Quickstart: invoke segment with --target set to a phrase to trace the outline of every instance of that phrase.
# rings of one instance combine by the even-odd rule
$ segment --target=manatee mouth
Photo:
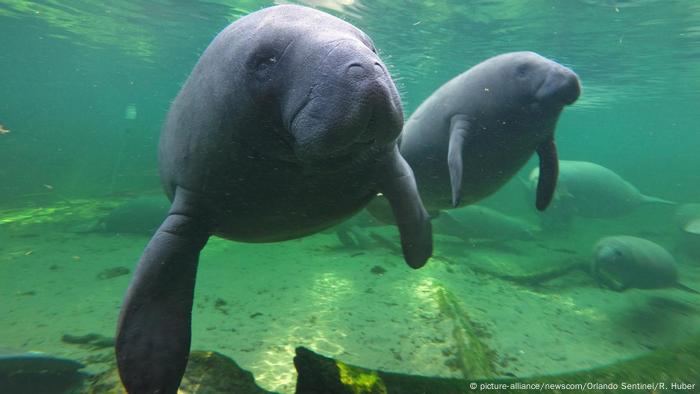
[[[299,161],[317,163],[333,161],[339,161],[344,162],[366,150],[383,142],[377,135],[383,123],[375,109],[371,109],[369,114],[361,115],[362,118],[353,119],[349,117],[337,119],[325,119],[323,113],[319,113],[318,108],[314,108],[314,102],[321,96],[313,96],[308,98],[297,108],[288,125],[288,133],[291,138],[290,144],[295,155]],[[311,136],[305,140],[304,136]]]
[[[572,104],[579,98],[581,91],[580,83],[577,75],[572,71],[562,66],[559,66],[549,72],[536,90],[534,97],[536,101],[545,104],[550,104],[563,106]]]
[[[290,119],[289,123],[287,127],[288,131],[293,135],[292,131],[294,130],[298,118],[300,114],[316,97],[309,94],[292,115]]]
[[[362,133],[358,137],[352,144],[354,146],[370,146],[375,144],[377,140],[376,137],[376,126],[377,122],[376,117],[373,111],[369,117]]]

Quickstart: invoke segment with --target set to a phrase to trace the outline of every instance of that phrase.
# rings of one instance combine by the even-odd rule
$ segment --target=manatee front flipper
[[[678,205],[678,203],[674,201],[664,199],[652,196],[642,195],[642,202],[650,204],[657,204],[674,205]]]
[[[552,137],[538,146],[536,150],[539,157],[539,176],[536,195],[536,208],[541,211],[547,208],[553,198],[556,186],[559,170],[559,166],[556,146]]]
[[[697,294],[700,295],[700,292],[694,289],[680,283],[676,283],[674,287],[678,288],[679,289],[693,294]]]
[[[467,141],[469,124],[466,115],[456,115],[451,118],[449,134],[448,157],[448,164],[452,193],[452,206],[456,208],[460,204],[462,189],[463,161],[462,155],[464,142]]]
[[[379,185],[380,190],[389,201],[399,230],[404,257],[409,266],[416,269],[423,266],[432,254],[432,230],[429,216],[424,207],[420,198],[412,170],[400,154],[397,146],[387,160],[387,168],[383,169]]]
[[[188,360],[191,332],[191,314],[199,253],[206,243],[211,231],[211,222],[203,217],[203,207],[198,205],[192,193],[178,187],[175,193],[175,199],[168,215],[147,246],[141,258],[126,295],[119,319],[116,342],[117,361],[122,382],[129,393],[154,393],[169,394],[177,391]]]

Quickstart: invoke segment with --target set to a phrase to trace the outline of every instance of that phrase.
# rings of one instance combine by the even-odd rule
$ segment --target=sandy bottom
[[[649,237],[670,249],[678,258],[684,284],[700,289],[700,263],[675,248],[676,232],[665,213],[644,216],[640,213],[618,221],[578,220],[570,230],[550,234],[540,233],[531,241],[466,243],[450,237],[436,235],[436,256],[423,269],[412,271],[395,252],[383,247],[359,248],[342,247],[334,233],[323,233],[300,240],[271,244],[243,244],[212,238],[201,256],[193,320],[193,349],[218,351],[229,356],[254,374],[259,385],[269,390],[292,394],[296,377],[292,361],[296,345],[364,367],[421,375],[460,377],[462,372],[449,366],[454,347],[453,325],[438,308],[436,292],[444,288],[456,296],[478,330],[482,340],[496,352],[499,373],[512,376],[554,373],[602,365],[644,353],[700,331],[700,296],[673,289],[615,292],[599,288],[585,272],[575,272],[538,286],[518,285],[483,272],[484,268],[497,272],[519,274],[550,268],[578,259],[588,260],[593,243],[600,236],[624,233]],[[149,237],[125,234],[73,233],[60,223],[20,226],[15,223],[0,224],[0,347],[40,351],[84,361],[92,373],[106,368],[112,356],[110,349],[95,350],[62,342],[62,336],[95,333],[110,337],[114,335],[117,315],[130,275],[99,280],[98,275],[106,269],[123,266],[132,270]],[[388,226],[362,230],[397,239],[396,230]],[[382,275],[371,271],[376,265],[387,270]]]

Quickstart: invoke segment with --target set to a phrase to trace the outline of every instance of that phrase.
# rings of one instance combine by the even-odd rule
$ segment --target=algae
[[[456,350],[454,356],[454,366],[461,371],[462,375],[465,379],[471,379],[496,376],[495,363],[496,353],[480,340],[474,325],[456,297],[443,287],[439,287],[436,292],[438,306],[441,312],[453,322],[453,328],[452,332],[453,338],[456,344]]]

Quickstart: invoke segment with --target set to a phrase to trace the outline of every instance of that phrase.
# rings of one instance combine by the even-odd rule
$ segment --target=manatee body
[[[580,94],[579,79],[573,71],[553,61],[532,52],[514,52],[504,54],[485,60],[441,86],[417,108],[405,124],[400,143],[401,153],[412,167],[424,202],[429,212],[474,203],[494,193],[522,168],[533,154],[537,151],[543,176],[537,188],[537,208],[543,211],[550,201],[556,185],[558,162],[554,136],[557,121],[564,107],[575,102]]]
[[[299,6],[283,5],[260,10],[236,21],[219,33],[206,49],[171,106],[162,131],[159,149],[159,169],[166,193],[172,201],[170,211],[144,251],[127,292],[119,318],[116,346],[117,361],[122,380],[129,393],[176,393],[186,365],[191,337],[191,312],[199,253],[211,235],[246,242],[271,242],[301,237],[325,229],[355,214],[380,192],[389,199],[399,227],[404,255],[411,268],[421,267],[432,253],[431,223],[418,195],[412,171],[399,153],[396,141],[402,127],[403,116],[399,97],[391,78],[368,36],[348,23],[317,10]]]
[[[570,161],[560,160],[559,167],[559,180],[553,208],[571,215],[594,218],[600,218],[617,217],[630,213],[643,204],[675,204],[674,202],[642,194],[638,189],[610,169],[594,163],[582,161]],[[536,168],[531,171],[529,178],[529,183],[532,188],[538,182],[540,169]]]
[[[529,223],[509,216],[490,208],[476,205],[464,207],[443,212],[437,217],[433,219],[433,233],[449,235],[465,240],[481,239],[504,240],[528,240],[533,239],[536,228]]]
[[[621,235],[617,236],[604,237],[598,241],[594,248],[594,257],[591,267],[592,275],[602,284],[619,291],[630,288],[649,289],[655,289],[671,287],[678,287],[692,292],[696,292],[678,283],[679,276],[676,262],[672,255],[661,246],[651,241],[642,238]]]
[[[157,196],[142,196],[127,201],[119,205],[112,210],[98,221],[97,225],[92,228],[93,231],[111,233],[123,233],[146,234],[151,235],[156,231],[169,211],[170,203],[166,197],[159,195]]]

